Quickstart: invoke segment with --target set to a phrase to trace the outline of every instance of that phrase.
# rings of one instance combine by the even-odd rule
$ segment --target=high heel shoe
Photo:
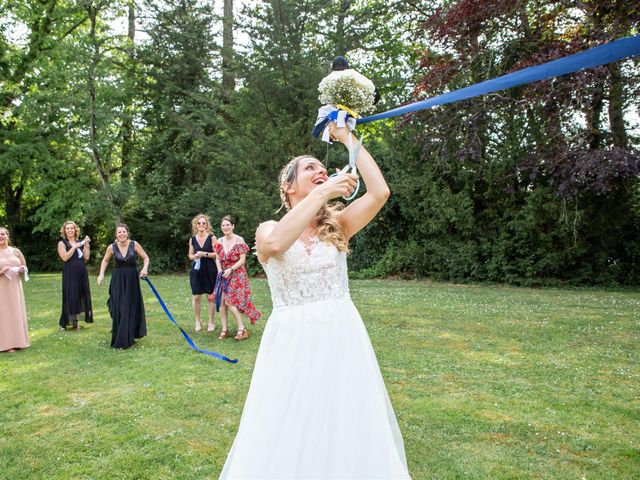
[[[234,338],[234,339],[239,341],[242,340],[247,339],[249,336],[249,331],[245,328],[239,330]]]

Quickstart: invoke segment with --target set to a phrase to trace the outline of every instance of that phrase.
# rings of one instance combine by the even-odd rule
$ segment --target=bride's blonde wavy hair
[[[337,218],[338,213],[345,206],[339,202],[330,205],[326,203],[322,206],[311,223],[316,227],[316,234],[319,240],[325,242],[332,244],[341,252],[348,252],[348,241],[345,233]],[[291,185],[297,180],[297,169],[300,162],[304,159],[311,159],[318,160],[314,157],[309,155],[303,155],[294,158],[282,168],[279,178],[279,190],[281,201],[281,206],[279,212],[283,207],[288,211],[291,207],[286,189],[285,184]]]

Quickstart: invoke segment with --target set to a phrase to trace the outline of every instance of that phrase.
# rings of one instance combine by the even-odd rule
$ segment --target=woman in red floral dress
[[[262,315],[251,302],[249,279],[245,267],[246,253],[250,250],[242,237],[234,234],[234,223],[231,217],[227,215],[221,219],[221,229],[224,234],[215,245],[216,261],[219,274],[228,283],[224,290],[222,301],[221,315],[222,331],[218,338],[223,339],[228,338],[227,311],[231,311],[237,321],[238,329],[235,340],[243,340],[249,337],[249,333],[242,321],[242,315],[249,317],[251,324],[255,324]]]

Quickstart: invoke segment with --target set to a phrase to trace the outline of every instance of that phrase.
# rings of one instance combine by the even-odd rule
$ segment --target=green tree
[[[397,180],[396,190],[403,218],[410,220],[408,238],[398,237],[395,258],[421,257],[410,270],[418,274],[458,280],[485,280],[533,283],[561,281],[585,282],[638,281],[638,251],[629,240],[638,234],[637,195],[637,149],[625,146],[628,137],[620,109],[633,98],[630,94],[637,86],[637,73],[628,62],[532,85],[419,113],[406,120],[398,138],[388,140],[398,148],[394,169],[411,172]],[[612,3],[581,4],[582,14],[563,2],[482,2],[460,1],[449,3],[424,21],[422,33],[435,48],[425,51],[422,59],[423,77],[415,92],[420,99],[582,50],[620,34],[637,30],[637,10],[620,11]],[[403,269],[401,264],[389,265],[381,263],[383,274]],[[419,152],[408,153],[407,143],[421,145]],[[604,107],[608,107],[608,126],[603,119]],[[586,129],[575,118],[585,118]]]
[[[149,41],[139,49],[138,63],[142,75],[140,79],[141,99],[143,107],[141,119],[143,127],[138,132],[142,144],[133,177],[135,189],[135,200],[128,209],[126,217],[136,237],[145,245],[153,259],[154,270],[183,268],[185,264],[187,239],[190,235],[190,218],[200,212],[210,212],[217,194],[217,185],[229,181],[218,177],[217,158],[220,131],[218,121],[221,90],[219,83],[212,78],[212,66],[219,62],[214,37],[215,25],[210,3],[177,1],[147,5],[153,19],[148,29]]]

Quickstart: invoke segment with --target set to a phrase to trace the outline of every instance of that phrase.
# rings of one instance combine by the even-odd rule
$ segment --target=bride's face
[[[318,160],[314,158],[303,158],[298,164],[295,180],[287,191],[289,198],[293,205],[308,195],[316,187],[325,183],[328,179],[327,171],[323,164]]]

